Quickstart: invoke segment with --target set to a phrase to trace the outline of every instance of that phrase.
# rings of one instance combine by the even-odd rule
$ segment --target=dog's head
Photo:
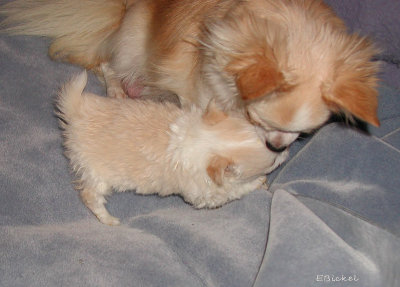
[[[211,86],[217,87],[215,93],[220,96],[219,101],[225,106],[228,98],[236,97],[236,103],[243,107],[250,121],[259,127],[268,147],[275,151],[280,151],[296,139],[299,133],[312,131],[325,123],[332,113],[342,113],[351,118],[353,116],[373,125],[379,126],[377,115],[377,63],[370,61],[376,51],[370,41],[363,37],[348,34],[340,20],[320,1],[254,1],[253,6],[234,10],[221,22],[208,26],[207,35],[207,54],[209,60],[204,63],[210,67],[204,69],[209,79],[219,74],[220,80],[227,83],[225,90],[211,81]],[[303,6],[295,3],[301,2]]]

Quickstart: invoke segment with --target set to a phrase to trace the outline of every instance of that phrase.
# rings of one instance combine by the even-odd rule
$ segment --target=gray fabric
[[[400,164],[400,114],[399,69],[394,60],[400,56],[399,46],[400,32],[398,1],[369,0],[361,1],[328,1],[346,20],[351,28],[374,34],[386,51],[382,85],[380,89],[380,128],[368,128],[370,134],[338,123],[329,124],[313,136],[295,143],[291,150],[291,159],[270,177],[270,191],[258,190],[241,199],[216,210],[195,210],[177,197],[140,196],[133,193],[115,194],[109,199],[108,210],[122,220],[122,226],[114,227],[103,226],[84,206],[72,186],[67,160],[62,156],[61,137],[53,111],[53,101],[59,86],[81,69],[70,65],[51,61],[46,57],[49,39],[0,35],[0,286],[254,286],[304,287],[317,286],[371,286],[393,287],[400,286]],[[90,75],[87,90],[104,95],[104,90],[95,77]],[[332,282],[327,280],[349,279],[351,275],[359,281],[349,282]]]
[[[359,282],[335,282],[335,286],[399,286],[400,282],[400,223],[400,150],[383,139],[367,135],[337,124],[333,124],[322,129],[284,168],[276,178],[270,189],[273,194],[270,227],[266,254],[257,282],[263,282],[259,286],[269,281],[268,286],[308,286],[319,283],[320,276],[358,276]],[[394,144],[399,145],[400,141],[393,140]],[[285,272],[281,270],[282,266],[286,266]],[[399,130],[390,135],[398,134]]]
[[[280,173],[271,187],[272,192],[276,189],[284,189],[292,193],[324,201],[334,205],[340,206],[373,222],[399,236],[400,236],[400,178],[399,174],[400,168],[400,150],[386,141],[372,136],[366,135],[338,124],[333,124],[321,130],[306,147],[301,150],[285,167]],[[395,139],[395,135],[400,133],[399,129],[388,139]],[[394,144],[399,145],[399,141],[394,140]],[[307,166],[307,173],[304,172],[304,166]],[[337,147],[328,149],[329,145]]]
[[[400,286],[400,276],[398,271],[400,267],[400,255],[398,251],[400,247],[400,242],[397,237],[335,206],[311,198],[295,197],[283,190],[276,190],[272,202],[270,232],[265,258],[258,277],[255,286],[322,286],[332,284],[336,286],[361,286],[365,287],[388,286]],[[349,281],[351,277],[355,281]]]
[[[325,0],[344,20],[351,30],[370,37],[382,51],[377,58],[381,60],[383,68],[382,72],[382,76],[392,87],[400,88],[400,84],[399,80],[400,76],[400,22],[400,1],[394,0]]]

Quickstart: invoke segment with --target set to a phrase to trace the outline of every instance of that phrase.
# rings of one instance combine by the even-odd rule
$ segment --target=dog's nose
[[[276,146],[271,143],[268,141],[266,141],[266,144],[267,148],[273,152],[280,153],[286,150],[287,148],[287,146],[285,145],[280,146]]]

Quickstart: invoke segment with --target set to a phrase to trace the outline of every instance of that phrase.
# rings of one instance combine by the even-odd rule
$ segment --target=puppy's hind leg
[[[80,193],[81,198],[84,203],[103,224],[114,226],[120,224],[120,220],[117,218],[112,216],[107,210],[105,206],[106,200],[104,196],[111,193],[111,190],[107,187],[103,187],[99,186],[97,188],[90,186],[85,185]]]

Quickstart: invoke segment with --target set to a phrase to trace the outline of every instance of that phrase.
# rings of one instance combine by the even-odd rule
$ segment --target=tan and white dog
[[[349,34],[344,24],[322,0],[107,0],[16,0],[0,7],[0,12],[5,18],[2,30],[10,33],[47,36],[55,39],[49,49],[51,57],[78,64],[101,73],[100,64],[106,65],[108,71],[105,75],[109,95],[116,97],[134,96],[170,92],[178,95],[183,105],[195,103],[204,109],[211,98],[215,98],[218,105],[225,110],[239,110],[246,114],[251,122],[260,127],[261,135],[270,149],[277,151],[282,150],[298,137],[299,132],[308,132],[323,125],[333,112],[354,116],[378,127],[377,108],[377,63],[370,60],[377,51],[370,41],[356,34]]]
[[[118,192],[135,189],[137,193],[144,194],[156,193],[162,196],[178,194],[187,202],[198,208],[215,208],[240,197],[262,185],[266,179],[266,175],[277,167],[286,159],[288,152],[276,153],[268,150],[258,136],[255,129],[242,114],[227,114],[217,109],[212,100],[205,112],[196,107],[180,109],[175,104],[136,99],[118,99],[82,93],[88,80],[85,72],[66,84],[60,93],[57,104],[61,127],[64,129],[64,146],[72,167],[78,178],[77,183],[83,201],[102,223],[113,225],[119,224],[119,220],[109,214],[105,207],[105,196],[110,195],[113,189]]]

